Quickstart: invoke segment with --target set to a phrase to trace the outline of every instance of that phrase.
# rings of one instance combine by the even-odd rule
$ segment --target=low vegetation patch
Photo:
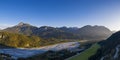
[[[100,47],[100,45],[96,43],[89,48],[78,55],[75,56],[69,59],[70,60],[88,60],[90,56],[94,55]]]

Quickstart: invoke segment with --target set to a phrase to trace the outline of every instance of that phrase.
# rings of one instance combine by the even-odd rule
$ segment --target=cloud
[[[12,26],[14,25],[4,24],[0,24],[0,29],[4,29]]]

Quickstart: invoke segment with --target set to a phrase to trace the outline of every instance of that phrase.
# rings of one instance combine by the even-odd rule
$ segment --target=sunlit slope
[[[23,47],[21,48],[30,47],[39,47],[47,45],[48,45],[59,43],[64,42],[66,41],[61,41],[53,38],[45,39],[39,38],[41,37],[33,36],[29,36],[21,34],[14,33],[4,32],[0,32],[0,44],[5,46],[16,47],[16,48]]]

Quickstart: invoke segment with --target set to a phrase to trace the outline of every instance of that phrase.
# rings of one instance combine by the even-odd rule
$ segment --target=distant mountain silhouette
[[[103,26],[92,26],[88,25],[81,28],[73,27],[67,28],[69,27],[61,27],[57,28],[48,26],[42,26],[39,28],[35,26],[29,25],[31,24],[21,22],[21,23],[18,24],[18,25],[11,27],[10,27],[6,29],[3,30],[6,31],[10,32],[23,34],[28,35],[34,35],[39,36],[45,38],[50,38],[65,39],[80,39],[95,40],[99,40],[108,38],[112,33],[109,29]]]
[[[52,38],[65,39],[75,39],[79,38],[79,37],[71,33],[67,32],[64,31],[59,29],[60,28],[56,28],[47,26],[43,26],[39,28],[35,31],[34,31],[33,35],[35,35],[45,38]]]
[[[23,34],[27,35],[31,35],[36,29],[39,29],[36,27],[26,23],[20,22],[18,25],[4,29],[4,31],[6,31],[10,32]]]
[[[47,26],[43,26],[39,28],[35,26],[33,26],[29,24],[21,22],[22,23],[20,23],[17,25],[12,27],[6,28],[8,29],[4,29],[4,31],[15,33],[18,33],[28,35],[28,36],[33,35],[39,36],[45,38],[53,38],[66,39],[74,39],[78,38],[78,37],[71,33],[65,32],[57,28]]]
[[[99,39],[97,40],[101,39],[105,39],[109,37],[110,35],[111,37],[112,32],[107,28],[103,26],[96,26],[98,25],[94,26],[87,25],[79,29],[79,31],[78,31],[80,36],[82,37],[80,38],[86,39]],[[86,37],[87,37],[88,38],[86,38]]]

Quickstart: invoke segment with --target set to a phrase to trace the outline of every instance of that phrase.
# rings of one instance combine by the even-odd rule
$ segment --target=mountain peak
[[[30,26],[30,24],[22,22],[21,22],[16,26],[25,26],[23,25],[27,26]]]
[[[25,22],[21,22],[17,25],[23,25],[24,23]]]

